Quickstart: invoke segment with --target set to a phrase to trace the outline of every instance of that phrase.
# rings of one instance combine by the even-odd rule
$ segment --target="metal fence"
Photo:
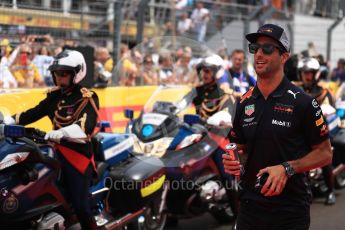
[[[54,40],[50,44],[51,48],[59,47],[64,45],[73,46],[88,45],[94,47],[107,47],[113,54],[115,66],[120,57],[120,41],[131,47],[142,41],[148,44],[150,39],[160,36],[172,36],[181,35],[177,29],[178,23],[185,13],[190,18],[198,2],[202,2],[209,11],[209,18],[205,40],[211,39],[216,34],[221,34],[225,27],[235,20],[243,22],[243,33],[249,32],[247,25],[253,20],[261,22],[270,18],[289,20],[294,13],[301,13],[333,18],[340,17],[345,6],[345,0],[336,0],[324,1],[320,0],[300,1],[291,0],[283,1],[267,1],[272,3],[265,5],[261,3],[266,1],[223,0],[212,1],[208,0],[129,0],[81,0],[77,1],[67,0],[1,0],[0,5],[0,40],[7,37],[13,46],[21,43],[23,36],[34,35],[38,37],[49,34]],[[196,40],[198,36],[191,30],[181,36]],[[38,47],[42,46],[42,41],[38,39],[33,45]],[[220,39],[219,47],[228,48]],[[183,7],[178,4],[184,2]]]

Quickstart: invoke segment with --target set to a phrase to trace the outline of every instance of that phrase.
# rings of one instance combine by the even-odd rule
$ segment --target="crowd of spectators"
[[[53,38],[49,35],[38,36],[38,35],[22,36],[19,44],[13,43],[7,38],[0,39],[0,88],[24,88],[47,87],[55,86],[50,72],[48,68],[56,55],[66,48],[72,48],[76,45],[71,41],[55,42]],[[94,68],[95,72],[93,76],[102,80],[108,84],[110,82],[113,66],[112,58],[107,48],[103,47],[94,47]]]
[[[125,44],[121,44],[120,51],[120,61],[116,66],[117,71],[113,71],[113,61],[111,52],[105,47],[94,47],[94,81],[105,83],[101,86],[113,85],[128,86],[133,86],[167,84],[183,84],[193,86],[198,85],[200,80],[197,75],[195,67],[201,60],[202,54],[196,52],[192,49],[191,45],[178,43],[172,48],[172,41],[163,43],[157,50],[155,42],[146,39],[142,46],[131,49]],[[61,52],[65,44],[58,46],[54,43],[54,39],[48,35],[44,36],[29,35],[23,38],[21,43],[14,47],[9,40],[5,38],[0,40],[1,55],[0,70],[0,88],[14,88],[21,87],[25,88],[44,87],[55,86],[48,68],[54,56]],[[298,80],[297,61],[304,57],[314,57],[318,59],[321,67],[320,72],[320,80],[339,82],[341,83],[345,81],[345,58],[340,58],[335,68],[331,70],[329,64],[317,50],[314,44],[311,41],[307,46],[300,54],[292,55],[288,64],[286,73],[291,80]],[[222,49],[217,52],[224,59],[223,67],[230,72],[235,69],[239,69],[239,65],[244,65],[246,58],[242,50],[234,50],[232,54],[228,53],[226,49]],[[245,68],[244,71],[255,77],[251,68]],[[242,60],[240,64],[236,63],[237,58]],[[111,82],[114,78],[119,82]]]

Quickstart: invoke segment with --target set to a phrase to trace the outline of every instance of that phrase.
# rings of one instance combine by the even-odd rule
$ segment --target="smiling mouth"
[[[262,61],[257,61],[256,64],[258,65],[262,65],[267,63],[263,61]]]

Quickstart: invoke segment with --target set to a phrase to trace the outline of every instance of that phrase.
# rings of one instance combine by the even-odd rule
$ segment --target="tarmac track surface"
[[[337,201],[335,205],[329,206],[324,205],[325,197],[320,197],[314,198],[313,202],[311,206],[311,223],[310,230],[327,230],[325,229],[340,230],[345,229],[345,188],[340,190],[336,190],[336,195]],[[190,219],[186,219],[180,220],[176,227],[168,227],[165,229],[172,230],[191,230],[189,229],[207,230],[211,229],[218,230],[231,230],[233,225],[219,225],[212,216],[208,214],[204,214],[203,216],[197,217]]]

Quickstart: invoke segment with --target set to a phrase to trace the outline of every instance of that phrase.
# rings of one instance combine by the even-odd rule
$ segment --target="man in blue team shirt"
[[[233,85],[235,92],[239,92],[241,95],[248,91],[250,87],[251,87],[255,86],[256,82],[256,80],[253,76],[249,75],[249,73],[243,69],[243,65],[245,58],[245,54],[243,50],[239,49],[234,49],[231,55],[231,59],[232,65],[229,71],[233,79]]]

